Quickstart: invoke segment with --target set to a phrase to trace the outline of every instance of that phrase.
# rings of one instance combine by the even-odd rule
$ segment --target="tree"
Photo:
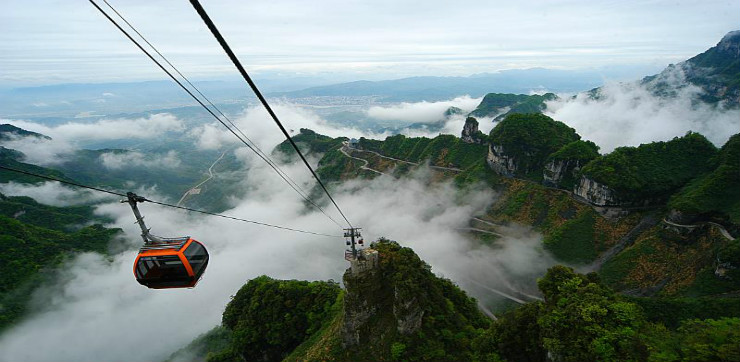
[[[584,275],[575,273],[572,269],[564,266],[555,266],[549,270],[545,277],[538,281],[538,285],[545,296],[544,310],[538,321],[544,346],[554,357],[555,361],[641,361],[647,359],[647,347],[640,337],[639,331],[645,323],[640,309],[634,304],[622,300],[608,288],[601,285],[594,275]]]

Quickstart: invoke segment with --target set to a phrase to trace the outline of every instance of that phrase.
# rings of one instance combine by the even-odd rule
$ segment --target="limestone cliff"
[[[577,141],[581,138],[574,130],[563,123],[556,121],[542,114],[513,114],[497,124],[489,136],[489,149],[487,157],[488,165],[498,174],[504,176],[525,178],[538,182],[542,180],[543,167],[548,157],[570,143]]]
[[[351,361],[420,360],[455,361],[472,359],[472,347],[470,343],[476,334],[476,329],[488,327],[489,321],[477,308],[477,303],[449,281],[435,276],[428,265],[411,250],[391,241],[381,239],[362,253],[365,260],[353,261],[343,277],[345,288],[341,315],[317,336],[299,348],[287,360],[330,360]],[[452,340],[446,337],[451,335],[457,336]]]
[[[549,156],[544,166],[543,179],[543,184],[547,186],[571,189],[577,184],[579,177],[579,173],[582,167],[592,160],[599,157],[598,146],[590,141],[577,140],[568,144]]]
[[[620,206],[614,190],[583,175],[573,190],[574,194],[584,199],[597,206]]]
[[[572,176],[578,173],[582,166],[579,160],[551,160],[545,164],[543,175],[543,184],[547,186],[558,187],[567,176]]]
[[[499,175],[510,177],[514,176],[518,168],[517,161],[515,157],[506,153],[504,150],[503,146],[499,145],[489,144],[488,154],[486,160],[490,168]]]
[[[465,123],[461,136],[461,141],[468,143],[482,143],[483,141],[481,136],[483,135],[479,130],[479,122],[473,117],[467,117]]]

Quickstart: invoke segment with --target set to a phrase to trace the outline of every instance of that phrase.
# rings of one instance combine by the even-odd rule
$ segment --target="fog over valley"
[[[0,362],[115,361],[503,361],[665,361],[740,361],[740,110],[740,3],[719,1],[532,2],[472,1],[451,5],[445,2],[241,2],[171,3],[136,0],[73,3],[44,0],[32,7],[16,2],[0,15],[0,236]]]

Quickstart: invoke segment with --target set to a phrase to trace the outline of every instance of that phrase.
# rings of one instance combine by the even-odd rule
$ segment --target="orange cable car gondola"
[[[145,244],[139,251],[134,264],[133,271],[137,281],[141,284],[153,289],[176,288],[192,288],[197,284],[205,271],[209,260],[209,254],[203,244],[189,237],[175,238],[160,238],[150,234],[135,203],[147,201],[146,199],[129,192],[127,195],[128,199],[121,202],[128,202],[131,206],[141,230]]]

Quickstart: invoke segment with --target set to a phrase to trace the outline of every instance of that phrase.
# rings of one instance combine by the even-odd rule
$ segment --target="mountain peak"
[[[716,47],[719,51],[726,54],[734,59],[740,58],[740,30],[736,30],[730,32],[723,37]]]
[[[721,40],[720,43],[727,42],[736,42],[740,41],[740,30],[729,31]]]

